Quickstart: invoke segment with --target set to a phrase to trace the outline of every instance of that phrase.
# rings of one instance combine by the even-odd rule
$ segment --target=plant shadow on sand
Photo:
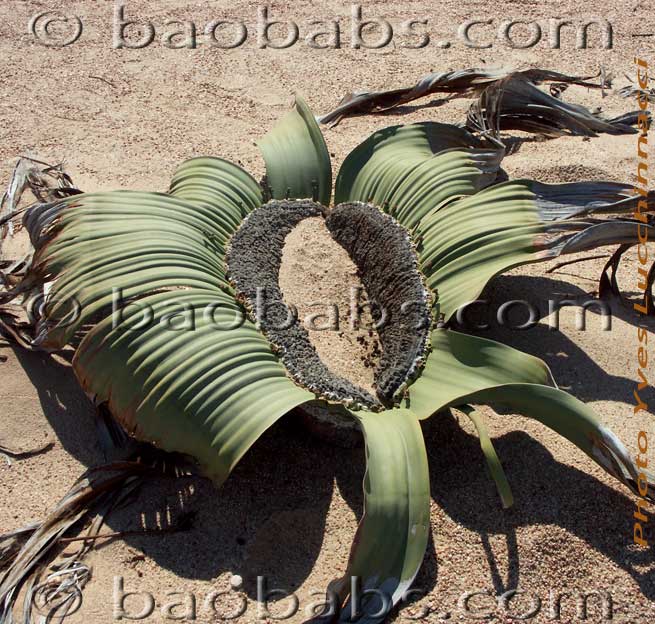
[[[479,298],[492,302],[483,312],[484,318],[471,317],[472,327],[477,323],[488,323],[490,329],[472,332],[481,337],[497,341],[538,357],[545,361],[552,370],[555,380],[560,387],[585,402],[607,400],[634,405],[633,391],[637,380],[636,363],[637,335],[634,331],[634,342],[624,348],[630,349],[628,361],[636,367],[626,372],[626,376],[610,374],[564,333],[577,334],[592,333],[602,341],[618,326],[617,320],[632,326],[642,325],[648,328],[649,332],[655,332],[655,318],[641,316],[618,300],[600,302],[587,291],[572,284],[555,278],[524,276],[498,276]],[[540,322],[533,327],[523,330],[511,329],[528,321],[529,313],[526,307],[519,305],[507,312],[508,324],[503,327],[497,321],[495,316],[499,306],[509,301],[525,301],[532,305]],[[547,319],[549,300],[556,302],[570,301],[576,302],[576,306],[562,305],[559,312],[559,329],[552,329]],[[576,324],[582,317],[582,304],[596,302],[587,308],[585,315],[585,329],[576,330]],[[599,303],[606,304],[612,322],[604,329],[608,317],[603,318]],[[466,327],[453,327],[461,331],[471,331]],[[637,293],[623,293],[630,297]],[[617,358],[626,354],[616,353]],[[557,325],[552,316],[553,324]]]
[[[256,598],[256,575],[266,576],[270,586],[293,592],[305,582],[315,566],[325,540],[326,520],[336,486],[355,517],[362,513],[361,484],[365,466],[363,448],[340,448],[311,435],[292,413],[270,429],[245,456],[220,491],[204,478],[155,480],[146,484],[136,500],[110,517],[108,525],[113,532],[174,525],[183,514],[193,513],[193,529],[163,536],[126,535],[124,541],[153,558],[158,564],[189,580],[210,580],[227,571],[244,575],[244,590],[252,598]],[[479,533],[486,552],[490,583],[498,593],[519,587],[520,555],[516,535],[517,527],[554,524],[571,533],[627,571],[648,598],[655,599],[655,587],[649,573],[639,572],[645,565],[652,570],[655,552],[627,550],[626,518],[630,518],[635,504],[621,486],[610,487],[579,470],[556,461],[544,446],[520,430],[494,440],[515,493],[515,508],[502,510],[492,482],[487,474],[477,438],[462,430],[453,416],[444,412],[423,423],[430,465],[433,500],[456,522]],[[36,388],[44,412],[64,448],[87,467],[107,462],[97,440],[93,409],[80,388],[70,367],[48,355],[15,350],[16,356]],[[542,326],[522,332],[496,328],[478,335],[501,341],[544,358],[553,370],[557,381],[569,380],[571,392],[585,401],[613,399],[630,403],[635,380],[608,374],[565,335]],[[587,295],[574,286],[546,278],[503,277],[496,281],[493,294],[516,299],[562,290],[569,295]],[[438,591],[438,563],[432,541],[415,585],[425,592]],[[489,535],[506,535],[509,562],[507,578],[502,578],[489,545]],[[347,527],[348,535],[335,540],[342,552],[334,554],[334,568],[324,574],[340,575],[355,530]],[[635,318],[617,304],[612,307],[615,316],[635,323]],[[558,354],[568,354],[564,366]],[[598,320],[591,314],[587,326]]]

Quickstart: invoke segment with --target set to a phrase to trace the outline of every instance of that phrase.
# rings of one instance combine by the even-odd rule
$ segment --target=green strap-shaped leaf
[[[263,200],[261,188],[255,179],[240,167],[228,161],[213,157],[198,157],[187,160],[178,167],[173,176],[169,190],[170,195],[183,199],[209,205],[231,217],[236,229],[247,214],[261,205]]]
[[[473,403],[484,404],[495,402],[501,403],[524,415],[538,420],[575,444],[608,472],[633,490],[637,490],[638,471],[619,439],[598,421],[592,409],[570,395],[555,388],[549,369],[543,361],[496,342],[447,330],[441,329],[432,333],[431,340],[433,349],[429,356],[422,375],[409,389],[408,407],[418,418],[427,418],[438,411],[451,407],[459,408]],[[653,479],[649,476],[651,487],[649,496],[653,496],[652,487]]]
[[[421,267],[429,287],[438,294],[438,310],[448,320],[461,305],[476,299],[488,282],[496,275],[516,266],[539,260],[536,251],[539,238],[545,233],[535,209],[534,194],[522,184],[506,183],[483,190],[475,195],[455,201],[432,213],[419,224],[418,232],[421,237],[419,252]]]
[[[123,300],[165,289],[190,288],[212,291],[231,290],[225,275],[224,261],[227,242],[249,212],[262,204],[262,192],[255,179],[238,166],[218,158],[194,158],[183,163],[175,173],[169,194],[123,191],[77,195],[52,205],[34,207],[26,216],[25,221],[35,248],[35,259],[23,286],[54,280],[46,305],[47,317],[40,328],[39,339],[44,348],[60,348],[69,342],[76,332],[112,306],[119,288]]]
[[[241,457],[268,427],[293,408],[315,397],[297,386],[286,375],[285,368],[272,353],[268,342],[249,321],[243,319],[240,307],[228,294],[177,290],[143,297],[125,310],[119,323],[109,317],[100,322],[85,337],[74,356],[74,370],[86,391],[107,402],[111,413],[137,438],[152,442],[164,450],[185,453],[197,458],[206,474],[218,483],[223,482]],[[146,323],[143,310],[149,311]]]
[[[600,423],[592,409],[582,402],[559,389],[540,385],[519,383],[484,389],[459,398],[456,402],[469,403],[489,403],[498,402],[527,417],[535,419],[567,439],[583,451],[609,474],[638,494],[639,470],[623,444],[614,433]],[[655,482],[650,474],[642,473],[647,480],[644,486],[648,498],[655,503]]]
[[[404,215],[413,209],[422,212],[437,205],[446,199],[473,193],[494,179],[502,154],[491,150],[467,150],[479,145],[478,141],[464,129],[453,125],[430,122],[385,128],[376,132],[353,150],[345,159],[338,174],[335,187],[335,203],[358,201],[373,203],[395,215]],[[426,192],[427,197],[415,196]],[[429,182],[427,187],[420,186],[424,182]],[[443,154],[444,150],[453,150]]]
[[[484,455],[487,466],[496,486],[504,508],[510,508],[513,504],[513,495],[507,478],[490,436],[482,415],[470,406],[466,405],[458,407],[458,410],[466,414],[475,426],[479,437],[481,449]]]
[[[243,218],[243,211],[252,209],[258,202],[257,190],[246,182],[238,183],[240,169],[223,166],[223,161],[215,159],[221,166],[214,170],[214,182],[221,187],[212,201],[200,202],[194,199],[181,199],[166,194],[124,191],[77,195],[52,207],[37,207],[28,217],[27,224],[36,248],[35,257],[29,280],[55,281],[47,300],[45,325],[41,329],[44,348],[60,348],[69,342],[77,331],[113,305],[119,288],[123,300],[133,296],[141,296],[164,289],[189,288],[217,291],[231,289],[225,274],[224,258],[227,242]],[[224,174],[223,183],[218,183],[220,171]]]
[[[497,178],[503,151],[481,148],[477,140],[461,127],[435,123],[421,123],[387,128],[374,133],[347,156],[337,176],[334,203],[357,201],[374,203],[409,229],[419,248],[422,270],[435,297],[435,308],[447,321],[460,306],[475,299],[494,276],[518,266],[609,244],[636,243],[638,239],[636,223],[613,220],[599,224],[592,221],[573,223],[564,219],[596,212],[625,212],[635,207],[638,197],[625,185],[608,182],[586,182],[556,185],[547,185],[528,180],[504,183],[488,188]]]
[[[445,329],[438,329],[431,333],[432,350],[420,377],[409,388],[409,398],[407,406],[418,418],[424,419],[453,404],[461,405],[467,402],[458,399],[473,392],[510,383],[527,383],[555,385],[549,367],[540,359],[494,341]]]
[[[244,316],[244,312],[235,301],[225,275],[225,250],[230,237],[250,211],[262,204],[261,190],[254,180],[240,168],[219,159],[203,158],[185,162],[176,173],[169,194],[133,192],[82,194],[52,205],[34,207],[25,219],[37,252],[27,282],[53,282],[39,329],[44,347],[57,348],[69,342],[77,331],[92,325],[76,351],[74,367],[85,390],[108,403],[110,411],[137,437],[168,450],[187,453],[197,458],[209,476],[221,483],[235,464],[266,428],[291,409],[314,397],[291,381],[263,335]],[[79,316],[71,323],[65,316],[73,299],[78,305]],[[113,310],[117,289],[121,290],[122,302]]]
[[[332,192],[332,175],[330,157],[325,141],[313,114],[302,98],[296,96],[295,107],[282,119],[257,143],[264,158],[266,166],[266,185],[273,199],[313,199],[326,206],[329,205]]]
[[[427,544],[430,527],[430,495],[428,463],[420,424],[412,413],[403,409],[394,409],[380,413],[354,412],[353,415],[359,422],[365,436],[367,467],[364,483],[364,513],[354,541],[346,575],[329,587],[346,603],[340,614],[340,621],[350,621],[353,615],[362,617],[357,622],[368,623],[384,620],[391,607],[400,600],[413,581],[422,562]],[[359,587],[358,597],[351,594],[353,583]],[[361,592],[366,590],[378,590],[377,596],[370,592],[364,597]]]
[[[458,198],[473,195],[493,182],[497,177],[502,156],[502,152],[495,150],[467,149],[453,149],[441,152],[428,159],[408,172],[404,179],[382,203],[388,207],[388,212],[393,216],[405,227],[410,230],[416,227],[419,222],[433,211],[438,210],[445,204]]]
[[[183,201],[167,194],[159,193],[127,191],[114,191],[102,193],[88,193],[72,196],[55,204],[35,205],[26,213],[25,222],[38,255],[48,251],[51,243],[55,249],[59,246],[65,246],[80,239],[84,241],[113,235],[114,227],[124,233],[126,226],[134,226],[132,231],[141,231],[136,226],[145,219],[153,219],[153,227],[157,224],[173,226],[178,224],[192,227],[221,241],[226,241],[232,232],[232,217],[218,212],[214,207],[199,205],[193,202]]]
[[[428,286],[439,296],[436,304],[438,311],[447,320],[463,305],[476,299],[490,280],[497,275],[518,266],[548,260],[564,254],[574,253],[612,244],[637,244],[639,237],[637,222],[615,219],[600,222],[593,220],[579,221],[553,220],[544,204],[543,187],[537,195],[534,182],[529,181],[503,183],[483,190],[475,195],[459,199],[430,212],[418,225],[414,234],[418,241],[420,264]],[[550,187],[550,197],[557,197],[557,211],[564,211],[567,205],[571,211],[591,212],[596,209],[603,211],[607,204],[596,200],[595,208],[587,204],[583,211],[583,195],[591,201],[587,190],[579,195],[572,191],[572,198],[569,204]]]

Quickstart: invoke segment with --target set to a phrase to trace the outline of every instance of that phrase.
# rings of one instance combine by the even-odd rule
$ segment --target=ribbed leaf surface
[[[224,218],[232,227],[231,233],[238,228],[244,217],[262,204],[262,193],[259,184],[249,173],[234,164],[219,158],[211,157],[200,157],[186,160],[175,172],[168,192],[175,197],[196,202],[219,209]]]
[[[428,122],[386,128],[376,132],[352,151],[344,161],[337,177],[335,189],[335,203],[361,201],[375,204],[399,219],[404,226],[411,227],[430,209],[445,201],[463,195],[474,193],[495,179],[502,153],[493,150],[467,149],[478,146],[478,141],[464,129],[452,125]]]
[[[626,212],[635,208],[638,198],[629,186],[611,182],[588,182],[548,185],[528,180],[501,183],[487,188],[499,179],[503,150],[481,149],[478,140],[458,126],[428,122],[387,128],[374,133],[347,156],[338,174],[334,202],[359,201],[373,203],[394,217],[411,232],[419,250],[422,270],[435,296],[435,310],[448,320],[460,306],[474,300],[494,276],[517,266],[605,245],[637,242],[636,223],[611,219],[602,224],[591,220],[573,223],[565,219],[597,212]],[[555,233],[566,233],[557,239]]]
[[[439,210],[432,213],[420,223],[416,235],[420,236],[419,253],[421,267],[429,287],[438,294],[438,310],[448,320],[461,305],[476,299],[491,278],[513,267],[538,260],[537,251],[538,238],[545,231],[536,213],[533,193],[522,184],[503,183],[446,205]]]
[[[248,321],[233,296],[225,272],[226,243],[248,213],[261,204],[262,192],[252,177],[237,166],[216,158],[198,158],[183,163],[174,175],[170,194],[135,192],[81,194],[53,205],[34,207],[25,219],[37,252],[28,280],[53,282],[46,309],[43,346],[54,348],[67,344],[78,330],[91,326],[76,351],[74,367],[82,386],[100,402],[106,402],[112,414],[134,435],[168,450],[186,453],[198,459],[209,476],[221,483],[243,454],[267,427],[294,407],[315,397],[293,384],[262,334]],[[71,299],[78,303],[80,315],[72,322],[59,322],[69,310]]]
[[[326,206],[329,205],[332,192],[332,177],[330,156],[322,134],[311,111],[302,98],[297,97],[294,108],[267,133],[258,143],[266,164],[266,186],[273,199],[312,199]]]
[[[54,348],[64,346],[78,330],[112,305],[118,288],[123,299],[167,288],[196,288],[217,291],[229,288],[224,269],[224,250],[232,226],[224,211],[215,206],[180,200],[165,194],[134,192],[114,192],[78,195],[60,204],[53,218],[33,214],[30,228],[37,250],[33,271],[45,281],[55,279],[49,298],[48,311],[50,330],[44,346]],[[78,303],[80,314],[72,323],[66,315],[71,312],[72,300]]]
[[[476,299],[490,280],[495,276],[520,265],[552,259],[560,255],[585,251],[612,244],[636,244],[639,239],[637,223],[630,220],[612,219],[603,221],[588,219],[583,221],[553,220],[543,213],[543,195],[536,195],[532,181],[518,181],[499,184],[442,206],[428,214],[415,229],[414,236],[418,243],[421,268],[427,284],[438,296],[438,311],[447,320],[463,305]],[[572,201],[559,200],[559,208],[583,212],[606,209],[606,203],[598,201],[583,205],[575,187],[570,186]],[[652,229],[650,224],[643,228]]]
[[[473,195],[493,182],[498,174],[502,153],[494,150],[470,149],[452,149],[436,154],[408,172],[402,181],[384,202],[388,207],[388,211],[405,227],[411,230],[432,211],[457,198]]]
[[[149,440],[166,450],[186,453],[198,459],[208,475],[219,483],[225,479],[238,460],[266,429],[289,410],[313,398],[312,394],[299,388],[288,378],[284,367],[273,354],[267,341],[249,321],[240,321],[241,309],[228,294],[195,291],[173,291],[146,296],[125,311],[121,322],[114,327],[113,318],[106,318],[87,334],[77,350],[74,362],[75,372],[86,391],[107,402],[111,413],[140,439]],[[146,327],[139,327],[146,307],[153,313]],[[180,327],[192,321],[194,326]]]

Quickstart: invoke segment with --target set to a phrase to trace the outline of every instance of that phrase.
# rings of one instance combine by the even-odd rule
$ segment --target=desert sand
[[[112,50],[112,2],[48,0],[41,2],[6,0],[0,6],[1,109],[0,180],[8,182],[16,157],[29,154],[49,162],[64,161],[77,186],[88,191],[124,188],[165,191],[175,166],[190,156],[217,155],[237,162],[259,178],[264,165],[254,144],[291,105],[294,93],[302,94],[317,114],[332,109],[349,90],[405,86],[427,72],[482,65],[537,66],[575,74],[596,74],[601,64],[621,88],[634,73],[635,54],[655,62],[655,37],[632,36],[655,32],[654,4],[649,1],[513,1],[377,2],[364,4],[364,11],[399,22],[410,17],[426,17],[436,42],[469,18],[605,18],[614,24],[613,50],[576,50],[571,43],[553,51],[544,42],[529,50],[513,50],[499,43],[491,49],[469,49],[460,44],[415,50],[405,48],[314,50],[300,44],[285,50],[258,49],[253,39],[235,50],[169,50],[156,42],[141,50]],[[415,585],[427,595],[392,617],[399,622],[433,609],[425,621],[474,622],[456,603],[465,592],[486,591],[494,597],[514,588],[528,592],[513,599],[510,613],[526,613],[535,595],[543,601],[542,611],[529,621],[548,622],[548,592],[609,591],[613,598],[613,621],[623,624],[655,622],[655,560],[652,551],[631,547],[634,497],[568,442],[528,419],[483,409],[515,494],[515,507],[503,512],[470,422],[454,414],[440,414],[425,424],[432,488],[432,538]],[[113,623],[116,574],[123,576],[125,591],[148,592],[157,600],[154,613],[142,622],[166,622],[161,606],[176,601],[167,591],[195,596],[199,622],[218,620],[203,605],[210,592],[225,591],[220,603],[223,614],[248,601],[242,622],[258,621],[256,575],[267,576],[270,586],[296,593],[303,609],[343,571],[362,506],[363,449],[335,446],[310,434],[292,414],[270,430],[243,460],[220,492],[206,480],[152,482],[135,503],[111,517],[108,531],[132,530],[168,522],[189,511],[196,515],[192,531],[162,536],[133,536],[110,541],[89,557],[94,573],[84,593],[84,604],[69,622]],[[1,443],[27,449],[50,439],[54,445],[45,453],[8,464],[0,458],[0,531],[11,530],[43,516],[86,468],[106,462],[97,440],[92,409],[64,357],[22,352],[0,342],[0,369]],[[576,330],[574,311],[563,312],[559,331],[548,330],[547,299],[593,295],[604,260],[595,260],[545,274],[548,264],[517,270],[492,282],[485,294],[497,301],[525,298],[544,314],[539,327],[522,332],[494,327],[483,334],[544,358],[560,386],[589,404],[635,453],[639,429],[654,431],[652,415],[633,416],[638,317],[614,301],[611,331],[602,331],[600,316],[590,313],[585,331]],[[527,177],[549,182],[600,179],[634,182],[636,137],[603,136],[590,140],[575,137],[526,142],[503,162],[511,177]],[[351,118],[324,132],[335,170],[350,150],[377,128],[421,120],[462,121],[469,101],[457,100],[440,105],[429,98],[383,115]],[[199,25],[224,16],[255,23],[258,5],[250,1],[202,2],[140,0],[127,3],[129,15],[162,25],[167,19],[192,19]],[[52,8],[79,14],[85,29],[79,41],[65,48],[43,47],[25,29],[32,14]],[[348,18],[351,7],[340,2],[270,4],[270,13],[305,24],[312,19]],[[634,108],[633,102],[573,87],[564,97],[615,114]],[[489,595],[471,600],[474,612],[491,611],[500,623],[512,621]],[[635,292],[636,257],[628,255],[619,275],[627,293]],[[574,599],[563,600],[561,622],[579,622]],[[145,605],[143,595],[126,600],[125,608],[134,615]],[[602,622],[599,603],[589,600],[589,622]],[[290,602],[282,600],[270,604],[272,615],[284,613]],[[236,574],[244,579],[240,589],[230,587]],[[302,622],[302,612],[287,621]]]

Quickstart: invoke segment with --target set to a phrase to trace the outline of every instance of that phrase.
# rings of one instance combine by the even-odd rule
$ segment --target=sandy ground
[[[302,93],[316,112],[324,112],[351,88],[388,88],[409,82],[429,71],[492,63],[539,65],[566,72],[594,73],[602,63],[622,87],[624,71],[632,75],[635,53],[655,62],[655,38],[632,36],[655,31],[652,1],[533,2],[529,0],[368,3],[363,10],[397,20],[426,17],[436,40],[451,36],[458,23],[472,17],[543,19],[604,17],[615,24],[614,50],[551,50],[543,43],[531,50],[449,48],[360,50],[311,50],[302,44],[287,50],[259,50],[252,40],[236,50],[165,50],[158,42],[143,50],[111,49],[111,2],[49,0],[41,2],[6,0],[0,5],[0,175],[7,181],[16,156],[27,153],[49,161],[65,160],[76,183],[85,190],[124,188],[165,190],[174,167],[186,157],[209,154],[236,160],[258,177],[264,166],[253,143],[287,110],[294,92]],[[432,483],[432,537],[417,584],[428,596],[393,617],[403,621],[430,607],[429,621],[475,622],[456,606],[464,592],[489,590],[493,597],[513,588],[528,592],[513,603],[511,613],[527,612],[531,597],[539,596],[544,607],[532,621],[547,622],[549,592],[611,591],[615,623],[655,622],[654,551],[630,548],[634,498],[567,442],[526,419],[506,415],[490,418],[491,430],[515,492],[516,508],[502,511],[470,424],[457,416],[442,415],[425,424]],[[205,601],[214,591],[226,592],[217,603],[223,615],[248,600],[244,623],[258,620],[254,576],[268,576],[270,586],[296,593],[304,609],[344,567],[362,505],[363,450],[334,447],[308,434],[291,415],[268,432],[237,468],[221,492],[200,478],[187,487],[173,481],[149,485],[140,500],[110,520],[112,531],[154,526],[190,509],[197,514],[194,530],[165,537],[130,537],[107,544],[92,556],[93,578],[85,591],[83,607],[70,621],[104,624],[114,621],[115,575],[123,576],[125,591],[149,592],[157,603],[153,614],[141,621],[169,622],[161,608],[184,597],[166,597],[172,591],[196,599],[198,621],[216,621]],[[96,440],[91,408],[64,359],[20,352],[0,344],[0,403],[2,411],[1,441],[26,448],[50,438],[54,447],[42,455],[0,466],[0,530],[10,530],[45,515],[85,468],[105,461]],[[545,358],[561,386],[591,405],[635,452],[638,429],[652,428],[652,416],[632,416],[632,394],[636,377],[636,318],[615,304],[611,331],[601,331],[599,317],[591,315],[586,331],[576,331],[573,312],[563,313],[560,331],[550,331],[545,321],[526,333],[494,328],[486,334]],[[591,141],[575,138],[528,142],[504,162],[509,174],[550,181],[598,178],[633,180],[635,137],[603,137]],[[545,314],[549,297],[586,297],[595,290],[603,260],[575,265],[544,276],[545,266],[518,271],[497,280],[488,292],[496,300],[527,298]],[[468,104],[462,100],[442,105],[421,101],[385,116],[350,119],[324,133],[336,166],[355,145],[377,127],[418,120],[460,120]],[[254,23],[258,6],[250,1],[197,2],[145,0],[127,3],[130,15],[163,24],[166,19],[194,19],[200,28],[214,18],[231,17]],[[35,45],[25,26],[35,12],[59,8],[82,16],[86,30],[79,42],[61,50]],[[291,4],[275,2],[270,12],[300,21],[349,16],[350,6],[335,2]],[[619,113],[627,103],[577,89],[566,96]],[[492,611],[500,623],[512,621],[487,595],[471,602],[473,611]],[[627,290],[634,290],[635,260],[628,258],[621,276]],[[573,599],[564,600],[561,622],[579,622]],[[125,608],[134,616],[146,603],[143,595],[127,599]],[[589,622],[600,622],[600,608],[590,601]],[[246,578],[241,592],[230,588],[233,574]],[[283,613],[289,602],[271,604],[272,615]]]
[[[375,396],[374,375],[378,362],[376,356],[379,340],[367,301],[368,297],[358,276],[358,270],[345,249],[333,240],[322,217],[312,217],[302,221],[286,236],[279,274],[279,284],[286,305],[297,309],[298,321],[307,331],[310,339],[321,359],[333,373],[344,377]],[[361,310],[359,319],[351,315],[351,306],[360,304]]]

